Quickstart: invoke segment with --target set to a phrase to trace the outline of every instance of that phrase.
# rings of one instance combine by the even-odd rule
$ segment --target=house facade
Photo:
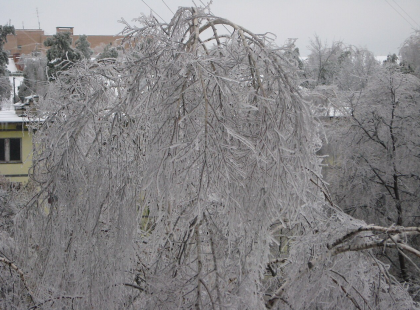
[[[19,110],[15,110],[12,106],[7,108],[3,108],[0,112],[0,175],[2,175],[12,182],[17,182],[26,183],[28,180],[28,172],[32,164],[32,155],[33,151],[32,142],[32,134],[31,130],[28,126],[30,120],[25,116],[19,116]]]

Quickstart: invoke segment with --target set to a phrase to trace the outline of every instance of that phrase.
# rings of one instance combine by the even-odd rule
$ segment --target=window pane
[[[5,139],[0,139],[0,161],[5,161]]]
[[[10,141],[10,161],[20,161],[21,159],[21,143],[20,139],[9,139]]]

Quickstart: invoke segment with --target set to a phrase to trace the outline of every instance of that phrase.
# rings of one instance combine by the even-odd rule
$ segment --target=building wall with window
[[[13,182],[28,182],[28,172],[32,164],[32,154],[33,150],[32,145],[32,135],[26,125],[25,118],[17,116],[14,110],[7,111],[0,111],[0,175],[4,176]]]

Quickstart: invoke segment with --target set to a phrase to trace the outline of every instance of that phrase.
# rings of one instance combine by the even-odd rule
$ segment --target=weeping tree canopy
[[[225,19],[212,15],[208,8],[179,8],[169,24],[159,22],[153,17],[142,17],[137,20],[140,26],[125,25],[127,49],[124,56],[111,63],[78,63],[58,76],[43,104],[47,119],[37,132],[33,177],[42,189],[16,221],[21,224],[16,238],[24,249],[15,262],[24,270],[32,270],[26,284],[33,304],[54,308],[58,305],[80,309],[229,309],[302,308],[334,309],[338,308],[412,309],[414,305],[405,290],[387,274],[387,267],[356,246],[370,234],[370,241],[379,242],[380,235],[361,222],[350,218],[329,202],[320,175],[319,161],[314,154],[319,147],[315,123],[297,88],[296,63],[288,57],[288,50],[276,47],[267,35],[258,35]],[[367,229],[345,235],[361,226]]]

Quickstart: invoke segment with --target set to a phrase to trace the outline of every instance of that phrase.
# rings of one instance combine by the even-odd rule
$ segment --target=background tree
[[[79,51],[75,50],[71,47],[72,40],[69,32],[62,32],[56,34],[49,38],[44,42],[44,45],[49,48],[47,52],[48,66],[48,77],[51,79],[55,79],[57,75],[60,71],[68,70],[73,64],[81,59],[81,55]]]
[[[323,44],[319,36],[315,35],[314,39],[310,43],[310,52],[311,52],[306,61],[306,74],[309,79],[309,84],[312,88],[318,85],[332,85],[335,81],[336,75],[339,70],[341,63],[348,54],[346,48],[342,42],[336,41],[332,42],[331,46],[327,46],[327,42]]]
[[[383,63],[391,65],[394,64],[394,65],[398,64],[398,60],[399,60],[398,56],[394,53],[395,54],[389,54],[387,55],[387,59],[383,61]]]
[[[420,152],[420,80],[412,75],[402,73],[398,64],[387,63],[377,70],[369,79],[366,87],[353,95],[352,100],[347,102],[349,108],[343,117],[337,118],[328,130],[329,141],[336,146],[335,153],[340,155],[336,159],[333,173],[329,172],[327,180],[330,184],[331,191],[338,204],[354,216],[379,225],[401,225],[418,226],[420,195],[419,189],[420,185],[419,181],[420,167],[418,159]],[[398,269],[403,281],[409,281],[409,275],[406,264],[405,254],[399,252],[398,263],[391,261]]]
[[[4,25],[5,26],[0,25],[0,102],[6,99],[10,98],[11,91],[11,87],[7,72],[7,68],[6,67],[8,63],[8,54],[3,48],[5,42],[7,42],[7,34],[15,34],[14,26]]]
[[[82,54],[85,59],[90,60],[91,57],[93,53],[92,49],[90,48],[90,44],[87,39],[87,36],[85,35],[81,35],[75,44],[77,50]]]
[[[412,121],[418,113],[418,79],[403,74],[413,70],[407,70],[407,66],[400,66],[397,55],[388,55],[387,60],[381,65],[369,51],[356,49],[350,46],[342,59],[331,85],[315,87],[310,93],[313,97],[318,115],[330,117],[322,119],[325,126],[325,133],[324,145],[319,154],[328,156],[324,162],[327,166],[323,171],[323,175],[328,183],[334,201],[350,214],[369,223],[385,225],[419,225],[414,220],[418,215],[417,201],[418,200],[416,172],[416,148],[418,144],[418,124]],[[391,263],[391,271],[403,281],[408,281],[411,293],[416,297],[418,289],[418,274],[414,265],[407,262],[404,252],[396,253],[388,250],[375,253],[386,263]],[[392,139],[395,139],[395,154],[389,151]],[[376,145],[379,141],[383,142],[383,150]],[[411,257],[408,261],[418,262],[415,258]],[[419,240],[411,240],[417,245]]]
[[[363,250],[373,247],[394,246],[413,250],[402,238],[396,246],[391,240],[408,231],[415,233],[416,229],[372,227],[341,212],[330,200],[320,176],[319,160],[315,154],[320,145],[311,111],[298,91],[299,79],[295,65],[287,55],[288,49],[277,48],[266,36],[258,35],[225,19],[210,14],[208,8],[179,8],[170,23],[161,24],[153,17],[139,17],[140,27],[125,26],[130,48],[124,55],[123,61],[96,63],[78,62],[64,74],[58,75],[44,102],[46,120],[37,131],[34,156],[33,176],[40,191],[15,218],[17,251],[11,258],[20,269],[30,273],[29,291],[33,292],[29,307],[55,308],[60,307],[110,309],[122,308],[145,309],[221,309],[238,308],[261,309],[287,306],[294,309],[323,308],[414,309],[415,305],[405,290],[387,274],[387,267]]]
[[[316,110],[316,114],[321,116],[333,116],[337,114],[341,114],[340,110],[345,109],[351,105],[351,101],[357,98],[357,93],[366,86],[367,81],[379,65],[374,56],[371,52],[365,49],[361,49],[351,46],[347,46],[340,42],[333,42],[330,47],[322,43],[320,37],[316,36],[311,43],[311,53],[305,63],[305,76],[302,84],[305,88],[311,99],[312,107]]]
[[[347,48],[346,52],[342,54],[339,60],[339,69],[336,75],[336,79],[334,83],[342,94],[348,94],[353,92],[357,92],[365,88],[369,79],[376,71],[379,65],[372,52],[365,49],[360,49],[352,46]]]
[[[47,63],[48,61],[46,57],[41,55],[37,56],[26,56],[24,55],[20,57],[24,64],[24,79],[19,89],[18,93],[19,97],[23,97],[28,96],[32,94],[45,95],[47,88],[47,84],[48,82],[46,74]]]
[[[406,40],[400,50],[401,62],[404,67],[409,71],[413,73],[418,77],[420,77],[420,31],[417,30],[414,34],[407,39]]]
[[[104,49],[96,58],[96,59],[100,60],[98,59],[116,58],[118,57],[118,52],[117,48],[113,47],[111,43],[107,45],[106,45]]]

